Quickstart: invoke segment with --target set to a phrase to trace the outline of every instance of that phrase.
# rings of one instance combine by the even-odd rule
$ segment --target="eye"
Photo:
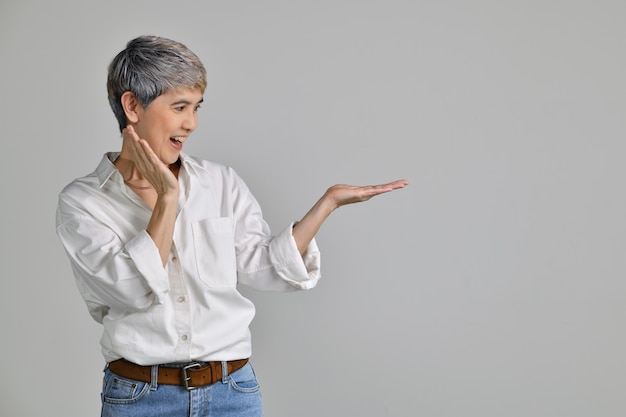
[[[197,105],[194,109],[195,113],[196,112],[201,108],[201,105]]]

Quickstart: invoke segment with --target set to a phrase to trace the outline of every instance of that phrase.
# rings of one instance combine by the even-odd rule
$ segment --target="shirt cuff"
[[[303,255],[299,253],[292,231],[295,221],[284,230],[273,238],[270,244],[270,253],[272,264],[276,266],[276,270],[281,279],[298,289],[306,290],[314,288],[321,277],[320,271],[321,261],[320,251],[314,238],[312,239]]]
[[[162,263],[159,251],[149,234],[144,230],[126,244],[125,248],[127,253],[133,261],[137,269],[152,291],[154,295],[157,304],[162,304],[169,291],[169,285],[167,273]]]

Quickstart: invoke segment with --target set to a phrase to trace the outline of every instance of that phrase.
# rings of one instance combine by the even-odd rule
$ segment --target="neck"
[[[139,190],[145,190],[154,188],[150,182],[145,178],[137,168],[133,160],[124,157],[121,155],[113,162],[122,176],[125,184],[134,189]],[[177,161],[169,165],[169,168],[177,178],[181,162],[179,158]]]
[[[140,183],[147,183],[147,181],[138,169],[132,159],[125,158],[120,155],[114,162],[114,164],[117,168],[126,183],[131,183],[135,184]]]

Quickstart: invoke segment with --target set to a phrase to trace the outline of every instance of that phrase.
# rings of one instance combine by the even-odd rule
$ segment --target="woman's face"
[[[196,89],[185,88],[168,91],[159,96],[145,108],[137,106],[137,122],[133,126],[139,137],[146,140],[156,155],[167,165],[175,163],[178,159],[184,143],[197,126],[197,111],[203,99],[201,90]]]

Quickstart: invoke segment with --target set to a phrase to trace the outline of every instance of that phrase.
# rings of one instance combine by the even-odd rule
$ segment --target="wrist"
[[[340,206],[328,191],[327,191],[318,202],[317,204],[320,209],[325,212],[329,214],[333,212],[335,210]]]
[[[177,204],[179,192],[178,188],[175,189],[168,189],[161,191],[157,191],[157,199],[162,201],[165,203],[171,203],[176,202]]]

